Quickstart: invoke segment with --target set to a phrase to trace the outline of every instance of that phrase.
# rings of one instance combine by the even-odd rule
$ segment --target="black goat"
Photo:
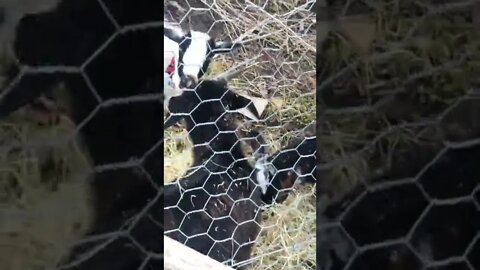
[[[259,224],[260,220],[261,191],[254,177],[254,169],[248,162],[236,133],[237,125],[234,124],[234,114],[228,111],[242,108],[248,105],[250,101],[235,94],[228,89],[225,82],[215,81],[202,81],[194,91],[186,91],[181,96],[172,98],[170,105],[171,117],[166,123],[175,121],[177,117],[185,119],[187,129],[194,146],[193,152],[194,160],[193,167],[175,184],[165,186],[164,196],[165,206],[165,232],[171,237],[221,262],[232,260],[237,262],[247,260],[250,256],[251,249],[260,230]],[[261,140],[260,136],[256,133],[256,138]],[[178,113],[184,113],[181,117]]]
[[[174,184],[166,185],[164,190],[165,212],[165,231],[167,235],[219,261],[233,264],[248,260],[253,246],[260,231],[261,208],[264,202],[270,202],[277,197],[279,190],[292,187],[298,174],[305,175],[312,172],[315,165],[315,140],[308,139],[290,146],[290,150],[284,150],[272,156],[259,158],[255,166],[251,166],[241,147],[241,142],[235,132],[238,128],[233,119],[234,115],[230,112],[247,106],[251,101],[231,92],[225,82],[213,81],[202,81],[194,92],[185,92],[179,97],[172,98],[170,105],[171,117],[184,118],[191,139],[194,145],[194,166]],[[265,155],[263,148],[264,142],[259,134],[253,131],[249,134],[258,148],[256,156]],[[305,177],[308,182],[314,182],[314,176]],[[283,200],[286,196],[277,198],[277,202]],[[173,122],[180,119],[168,119]]]
[[[239,95],[228,89],[226,81],[220,80],[216,81],[210,80],[200,81],[198,86],[193,90],[186,90],[180,97],[174,97],[170,100],[169,107],[170,114],[165,123],[163,128],[167,128],[184,119],[186,128],[194,145],[194,164],[196,164],[206,157],[210,157],[214,151],[223,151],[222,147],[217,146],[223,144],[223,142],[230,142],[239,140],[233,131],[238,127],[233,124],[235,114],[230,113],[245,108],[255,114],[256,112],[251,100]],[[244,156],[235,149],[232,152],[233,161]],[[259,135],[254,139],[263,140]]]
[[[177,180],[177,184],[165,186],[164,198],[165,204],[165,233],[172,238],[185,244],[221,262],[239,263],[248,261],[254,244],[260,232],[261,216],[261,208],[265,201],[275,198],[280,189],[290,189],[295,181],[295,163],[288,163],[293,160],[290,156],[281,162],[285,167],[290,166],[290,170],[285,170],[275,175],[272,185],[266,188],[266,193],[262,194],[262,183],[258,182],[260,170],[253,168],[245,161],[234,162],[228,167],[212,165],[223,158],[212,158],[211,166],[192,169],[183,177]],[[304,168],[311,171],[315,165],[305,159],[298,162],[298,168]],[[287,194],[285,190],[282,197],[277,196],[277,202],[284,200]],[[309,176],[313,181],[315,176]],[[275,156],[282,156],[281,152]]]
[[[255,115],[256,110],[250,100],[229,90],[225,81],[203,81],[194,91],[185,91],[182,96],[172,98],[169,108],[172,113],[164,124],[166,128],[182,120],[186,121],[186,127],[194,146],[194,166],[198,165],[212,156],[215,152],[228,151],[238,139],[232,131],[238,129],[233,123],[233,115],[227,112],[246,108]],[[284,190],[292,187],[297,178],[307,183],[316,183],[314,178],[316,139],[315,135],[301,139],[296,139],[281,151],[261,161],[256,165],[266,164],[264,172],[269,177],[271,186],[265,193],[263,200],[270,204],[276,197],[278,202],[283,201]],[[252,133],[249,137],[251,143],[261,151],[257,155],[265,155],[264,147],[265,143],[262,136]],[[225,155],[223,160],[227,166],[234,160],[245,159],[244,155],[238,149],[233,148],[230,155]],[[223,145],[227,141],[227,146]]]

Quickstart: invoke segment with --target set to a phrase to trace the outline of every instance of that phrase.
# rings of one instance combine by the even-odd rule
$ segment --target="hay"
[[[252,257],[259,260],[255,264],[252,270],[275,269],[314,269],[316,264],[316,239],[315,235],[316,221],[315,186],[307,186],[300,190],[296,190],[295,193],[289,196],[286,201],[281,204],[271,206],[263,213],[264,217],[262,223],[263,230],[261,235],[257,241]]]
[[[0,269],[9,270],[53,269],[65,254],[65,250],[85,233],[92,220],[92,209],[90,203],[90,194],[88,178],[90,171],[90,162],[83,154],[76,142],[67,139],[74,135],[74,126],[66,119],[60,119],[59,124],[41,126],[32,112],[25,110],[0,121]],[[56,143],[49,145],[44,143],[49,140],[54,139]]]
[[[414,144],[434,141],[423,134],[431,121],[438,119],[439,115],[471,89],[479,86],[478,74],[480,66],[480,37],[478,29],[478,9],[473,8],[476,3],[467,1],[458,6],[453,2],[435,4],[419,1],[359,1],[346,7],[347,1],[336,2],[337,8],[361,23],[353,23],[338,27],[339,22],[334,22],[336,26],[319,46],[318,63],[319,92],[323,110],[322,121],[319,125],[318,141],[322,162],[340,164],[334,169],[333,182],[327,184],[329,191],[339,196],[350,191],[367,179],[374,179],[391,171],[393,166],[402,160],[402,150]],[[371,32],[360,37],[353,36],[360,26]],[[363,38],[361,48],[351,40]],[[326,26],[323,21],[319,27]]]
[[[269,152],[273,153],[287,145],[291,138],[296,137],[304,127],[316,121],[315,76],[315,14],[307,10],[311,3],[293,0],[271,1],[264,6],[260,1],[246,1],[235,2],[222,0],[214,3],[209,9],[217,19],[214,28],[221,24],[225,30],[220,38],[232,40],[242,36],[244,41],[248,41],[244,47],[231,55],[227,54],[215,58],[204,77],[217,76],[244,61],[256,59],[251,68],[229,82],[230,88],[238,93],[268,99],[269,103],[264,114],[264,120],[259,123],[246,123],[244,128],[254,127],[260,130],[269,145]],[[253,269],[315,269],[315,227],[315,198],[312,194],[312,186],[303,191],[299,191],[280,204],[275,204],[264,212],[263,228],[254,248],[252,262]],[[165,176],[163,182],[167,183],[182,175],[189,166],[186,156],[191,158],[191,143],[186,139],[184,131],[178,132],[168,130],[165,134]],[[191,10],[190,16],[194,17],[195,10]],[[211,25],[201,25],[208,30]],[[203,31],[194,27],[200,23],[194,23],[192,28]],[[183,7],[188,12],[189,6]],[[251,32],[255,27],[258,32]]]

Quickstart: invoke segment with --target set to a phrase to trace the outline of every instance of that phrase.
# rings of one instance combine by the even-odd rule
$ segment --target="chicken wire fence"
[[[160,269],[163,265],[163,244],[159,237],[163,229],[163,187],[159,179],[165,173],[164,181],[177,178],[188,165],[188,150],[181,144],[188,144],[188,137],[184,136],[184,142],[173,141],[170,135],[181,131],[165,131],[157,120],[162,111],[160,89],[161,28],[164,18],[159,15],[161,1],[51,0],[28,5],[15,5],[15,1],[5,2],[4,18],[15,27],[1,33],[16,33],[3,66],[0,102],[1,128],[1,203],[0,242],[2,269]],[[238,36],[257,26],[256,34],[245,35],[252,41],[238,52],[211,63],[211,74],[225,70],[237,61],[254,58],[253,67],[228,84],[233,90],[268,100],[262,122],[253,124],[268,141],[269,153],[278,151],[309,124],[315,121],[313,88],[315,84],[314,15],[308,11],[312,2],[279,1],[231,3],[219,1],[210,3],[187,1],[167,2],[182,23],[189,17],[192,28],[214,34],[214,27],[221,27],[225,38]],[[282,205],[263,210],[262,234],[251,257],[257,269],[312,268],[315,251],[314,208],[312,191],[307,191],[305,196],[290,196]],[[177,170],[172,170],[168,159],[184,155]]]
[[[160,1],[41,0],[37,1],[5,1],[0,4],[2,34],[13,33],[14,42],[3,44],[0,104],[0,268],[12,270],[29,269],[159,269],[163,266],[162,213],[161,181],[155,173],[162,170],[160,153],[155,154],[155,149],[162,149],[163,128],[159,119],[163,111],[161,92],[162,19]]]
[[[225,40],[237,40],[241,37],[244,45],[238,50],[219,56],[212,61],[203,79],[208,80],[238,67],[248,67],[242,73],[228,82],[228,86],[234,93],[250,98],[261,116],[258,121],[240,115],[225,118],[228,113],[221,114],[208,121],[195,121],[194,129],[187,131],[183,126],[170,128],[165,131],[164,148],[164,188],[178,186],[183,182],[192,181],[198,171],[206,170],[205,179],[201,185],[183,189],[178,199],[166,204],[164,209],[173,215],[165,218],[165,223],[177,219],[174,225],[165,224],[165,233],[177,240],[229,265],[240,267],[247,265],[253,269],[313,269],[315,265],[315,208],[314,185],[298,187],[280,202],[261,202],[253,190],[259,184],[254,172],[242,175],[240,168],[236,166],[240,159],[227,163],[232,156],[237,143],[242,143],[243,158],[249,162],[251,168],[255,168],[257,145],[266,148],[267,159],[292,153],[297,159],[287,161],[271,177],[293,171],[304,164],[312,167],[309,171],[301,173],[297,170],[298,177],[312,176],[313,162],[307,164],[298,158],[314,157],[315,135],[310,126],[316,122],[315,102],[315,14],[311,10],[314,1],[165,1],[166,20],[177,22],[185,29],[206,32],[211,36]],[[223,100],[223,95],[215,98],[201,98],[201,103],[190,111],[180,114],[188,119],[199,119],[198,113],[215,114],[213,109],[209,112],[198,108]],[[209,151],[200,149],[206,144],[214,150],[199,164],[194,164],[192,151]],[[201,145],[195,145],[194,137],[212,127],[219,131]],[[246,191],[240,196],[235,189],[242,185],[242,177],[254,179],[258,182],[243,182],[253,191]],[[242,248],[253,244],[251,255],[242,256]],[[296,148],[307,144],[313,149],[302,152]],[[234,129],[238,134],[233,141],[228,137]],[[224,141],[224,148],[215,147],[217,140]],[[231,121],[230,127],[226,128],[220,121]],[[281,190],[293,190],[292,185],[287,186]],[[295,141],[293,148],[285,148]],[[222,245],[232,245],[231,249]],[[230,252],[228,256],[220,255]]]
[[[317,24],[317,33],[319,37],[317,67],[318,134],[319,182],[317,197],[317,269],[333,270],[342,269],[480,269],[479,162],[480,146],[478,77],[479,57],[478,15],[479,1],[340,1],[330,5],[321,7]]]

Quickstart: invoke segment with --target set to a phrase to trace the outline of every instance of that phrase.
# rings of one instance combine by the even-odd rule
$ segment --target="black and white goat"
[[[296,179],[303,177],[308,182],[316,182],[313,172],[315,165],[315,138],[298,141],[293,145],[271,156],[266,155],[263,148],[265,143],[260,135],[252,130],[249,134],[253,148],[257,148],[256,154],[257,160],[255,166],[251,165],[242,149],[242,141],[235,132],[240,128],[234,119],[234,112],[250,103],[227,88],[226,82],[216,81],[202,81],[194,92],[184,92],[181,96],[172,98],[170,105],[172,116],[184,118],[191,139],[194,145],[194,164],[190,170],[173,184],[166,185],[164,191],[165,213],[165,233],[172,238],[185,244],[221,262],[228,262],[234,266],[249,259],[253,245],[260,232],[261,214],[262,205],[275,199],[279,202],[285,198],[277,195],[292,187]]]
[[[181,86],[192,88],[204,74],[207,70],[212,59],[221,53],[227,53],[233,51],[241,46],[240,42],[224,41],[218,40],[207,33],[192,30],[188,30],[185,34],[182,29],[167,23],[164,27],[164,36],[170,40],[176,42],[179,46],[179,50],[177,66],[178,75],[181,79]]]
[[[165,23],[164,30],[164,104],[168,109],[168,103],[171,97],[180,95],[183,88],[194,88],[200,78],[202,78],[209,66],[212,59],[221,53],[231,52],[240,47],[242,43],[218,40],[206,33],[198,31],[190,30],[185,33],[180,27],[171,23]]]

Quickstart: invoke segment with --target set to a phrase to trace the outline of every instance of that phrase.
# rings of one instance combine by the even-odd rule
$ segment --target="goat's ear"
[[[166,129],[181,121],[183,118],[183,116],[169,114],[166,121],[165,121],[164,125],[164,129]]]
[[[237,94],[230,91],[228,91],[225,95],[226,100],[228,105],[230,109],[235,110],[246,108],[251,102],[251,100],[243,96]]]
[[[188,109],[184,107],[187,105],[184,100],[182,96],[178,96],[180,97],[173,97],[169,100],[168,109],[169,111],[168,116],[165,122],[164,123],[164,129],[166,129],[181,121],[183,119],[183,115],[179,115],[176,113],[182,113],[186,109]]]
[[[172,40],[178,43],[180,43],[183,41],[184,37],[184,35],[178,30],[173,29],[165,27],[164,28],[164,35],[171,39]]]
[[[188,113],[191,106],[189,102],[185,96],[185,93],[181,94],[183,95],[177,96],[172,96],[169,101],[168,105],[168,111],[171,113]]]
[[[185,114],[191,113],[196,106],[200,103],[200,101],[196,93],[192,91],[185,91],[179,96],[173,96],[170,100],[168,106],[169,116],[163,125],[165,129],[179,122],[184,119],[188,121],[189,117],[185,117]]]
[[[228,105],[230,110],[232,110],[236,111],[253,120],[259,121],[260,116],[253,103],[252,100],[241,95],[239,95],[229,91],[225,96]]]
[[[225,53],[233,51],[241,47],[243,45],[240,43],[224,41],[215,41],[214,43],[214,47],[212,50],[212,52],[216,54],[219,53]]]

